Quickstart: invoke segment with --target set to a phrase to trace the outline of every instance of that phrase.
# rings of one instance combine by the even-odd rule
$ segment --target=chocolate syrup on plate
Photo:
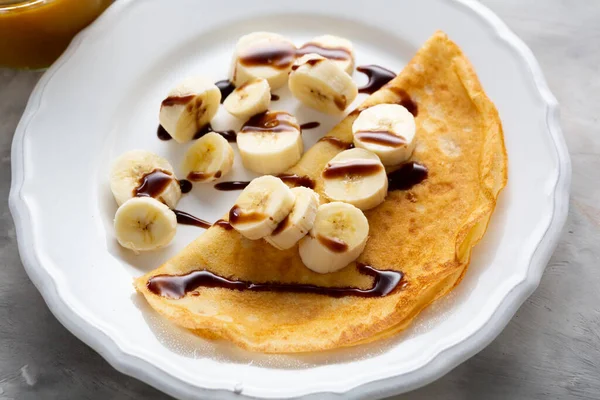
[[[271,101],[276,101],[280,100],[280,96],[276,94],[271,94]]]
[[[407,190],[427,179],[428,175],[428,169],[423,165],[412,161],[404,164],[397,170],[389,174],[388,175],[388,191],[399,190]]]
[[[223,182],[220,182],[214,185],[214,188],[218,190],[225,191],[229,191],[242,190],[249,185],[250,181],[227,181]]]
[[[171,135],[159,124],[158,128],[157,129],[157,136],[160,140],[167,141],[172,139]]]
[[[228,142],[236,142],[236,132],[233,130],[214,130],[211,124],[207,124],[197,131],[198,132],[194,135],[193,139],[198,139],[210,132],[214,132],[219,134],[225,138]]]
[[[358,89],[360,93],[372,94],[378,90],[383,86],[396,77],[395,73],[389,70],[377,65],[365,65],[363,66],[357,66],[357,71],[364,73],[368,78],[368,83]]]
[[[188,193],[192,190],[193,186],[192,182],[186,179],[183,179],[179,180],[179,185],[182,193],[184,194]]]
[[[147,283],[148,290],[157,295],[173,299],[179,299],[201,287],[208,288],[218,288],[243,291],[266,292],[300,293],[322,295],[338,298],[347,296],[371,298],[386,296],[401,288],[402,279],[404,275],[402,272],[390,270],[378,270],[368,265],[362,264],[357,264],[358,273],[374,277],[373,287],[366,289],[362,289],[354,287],[324,287],[307,284],[270,282],[260,283],[254,283],[247,281],[227,278],[206,270],[196,270],[183,275],[157,275],[149,279]]]
[[[320,123],[315,121],[316,122],[310,122],[302,124],[300,126],[301,129],[304,130],[314,129],[320,126]]]
[[[234,91],[236,87],[235,86],[230,80],[220,80],[215,83],[216,87],[217,86],[221,93],[221,103],[223,103],[226,98]]]
[[[196,217],[186,212],[178,210],[173,210],[176,216],[178,224],[191,225],[196,226],[201,228],[208,229],[212,224],[202,219]]]

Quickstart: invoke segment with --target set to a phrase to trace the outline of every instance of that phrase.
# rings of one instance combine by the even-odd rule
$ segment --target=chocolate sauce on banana
[[[163,126],[159,124],[158,128],[157,129],[157,136],[160,140],[167,141],[172,139],[172,136],[165,130]]]
[[[186,212],[181,211],[176,209],[172,211],[176,214],[177,221],[179,224],[196,226],[201,228],[208,229],[212,224],[202,219],[196,217]]]
[[[222,136],[229,142],[236,142],[236,132],[233,130],[216,130],[212,127],[210,123],[197,130],[199,131],[194,135],[193,139],[198,139],[210,132],[214,132]]]
[[[180,189],[183,195],[184,194],[189,193],[193,188],[193,183],[186,179],[180,179],[179,182]]]
[[[218,226],[226,230],[232,230],[233,228],[229,222],[225,220],[221,219],[219,219],[212,225],[214,226]]]
[[[310,42],[305,44],[296,51],[298,58],[307,54],[315,53],[325,58],[333,60],[348,60],[352,58],[352,55],[348,49],[341,47],[324,47],[319,44]]]
[[[220,182],[214,185],[214,188],[221,191],[229,191],[242,190],[249,185],[250,181],[226,181],[224,182]]]
[[[161,104],[161,107],[166,106],[180,105],[184,105],[188,103],[196,97],[196,95],[192,94],[193,95],[181,96],[170,96],[164,99]]]
[[[320,141],[327,142],[341,149],[349,149],[354,148],[354,144],[343,141],[342,140],[335,137],[329,136],[325,136],[318,140]]]
[[[273,236],[280,234],[290,223],[289,222],[289,215],[291,214],[288,214],[277,226],[273,231],[271,234]]]
[[[293,130],[295,129],[299,130],[300,128],[297,124],[295,118],[290,114],[284,111],[266,111],[266,112],[255,115],[245,122],[240,131],[240,135],[247,132],[269,132],[273,133]]]
[[[389,174],[388,175],[388,191],[399,190],[407,190],[427,179],[428,175],[428,169],[423,165],[412,161],[404,164],[397,170]]]
[[[348,250],[348,244],[342,240],[337,238],[326,237],[321,235],[317,235],[316,239],[331,251],[335,253],[342,253]]]
[[[368,78],[368,83],[358,89],[359,93],[372,94],[378,90],[390,81],[396,77],[395,73],[389,70],[377,65],[365,65],[363,66],[357,66],[357,71],[364,73]]]
[[[310,122],[302,124],[300,126],[301,129],[304,130],[314,129],[320,126],[320,123],[315,121],[316,122]]]
[[[383,170],[383,166],[379,162],[368,160],[350,160],[352,161],[337,162],[333,164],[328,164],[322,174],[323,178],[343,178],[349,176],[359,176],[363,177],[373,175]]]
[[[249,66],[268,66],[279,69],[286,69],[294,62],[296,55],[296,51],[293,45],[288,43],[276,42],[266,46],[260,46],[249,49],[238,57],[239,61],[242,65]]]
[[[246,214],[238,205],[234,205],[231,209],[229,213],[229,220],[231,224],[241,223],[240,224],[246,223],[257,222],[262,221],[268,217],[265,214],[253,211]]]
[[[392,147],[396,148],[407,144],[406,140],[402,137],[394,134],[387,131],[360,131],[355,133],[355,137],[363,142],[368,143],[384,146]]]
[[[220,178],[222,175],[222,171],[217,171],[216,173],[212,174],[197,172],[191,171],[193,172],[188,173],[187,178],[189,181],[198,182],[202,182],[214,177],[215,178]]]
[[[215,83],[215,84],[220,91],[221,93],[221,103],[223,103],[226,98],[234,91],[236,87],[235,86],[230,80],[220,80]]]
[[[133,196],[138,197],[156,197],[162,193],[171,183],[175,179],[171,173],[159,169],[155,169],[141,177],[138,186],[133,191]]]
[[[172,299],[180,299],[200,288],[219,288],[231,290],[262,292],[272,292],[293,293],[322,295],[337,298],[348,296],[370,298],[383,297],[389,295],[403,287],[402,283],[404,275],[401,271],[385,270],[378,270],[366,264],[357,264],[357,269],[359,273],[370,276],[374,278],[372,287],[365,289],[354,287],[324,287],[308,284],[271,282],[259,283],[223,277],[205,269],[193,271],[183,275],[156,275],[148,280],[147,287],[150,292],[160,296]]]

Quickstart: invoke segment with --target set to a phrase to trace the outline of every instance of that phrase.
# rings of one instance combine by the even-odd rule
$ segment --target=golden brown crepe
[[[285,251],[278,250],[261,240],[249,241],[235,231],[213,226],[178,254],[159,268],[137,279],[134,284],[155,310],[177,324],[192,330],[203,337],[227,339],[248,350],[263,352],[307,352],[354,345],[385,337],[404,329],[421,310],[436,299],[448,293],[460,281],[468,266],[472,248],[484,234],[500,190],[505,186],[507,157],[497,110],[484,92],[471,65],[458,47],[441,31],[428,40],[399,76],[370,97],[361,107],[384,103],[415,102],[417,109],[417,147],[411,159],[425,165],[429,171],[428,179],[408,190],[390,191],[384,203],[366,213],[370,226],[370,236],[365,250],[358,261],[379,269],[403,271],[404,287],[387,296],[374,298],[346,297],[337,298],[314,294],[242,291],[216,288],[199,288],[196,295],[187,295],[180,299],[171,299],[153,294],[147,287],[148,279],[159,274],[184,274],[194,270],[205,269],[226,277],[255,282],[307,283],[322,286],[348,286],[370,288],[374,278],[359,273],[353,264],[335,273],[320,275],[303,266],[296,247]],[[322,187],[320,175],[326,163],[343,149],[327,141],[320,141],[304,155],[301,161],[290,172],[312,177],[316,183],[315,191],[320,192]],[[358,113],[353,112],[328,134],[347,143],[352,142],[351,124]]]

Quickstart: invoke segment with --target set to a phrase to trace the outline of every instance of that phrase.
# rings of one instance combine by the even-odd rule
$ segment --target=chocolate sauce
[[[317,58],[313,58],[304,62],[304,64],[294,64],[291,69],[294,71],[298,69],[301,65],[307,64],[311,66],[314,66],[321,62],[324,59]]]
[[[389,70],[377,65],[367,65],[363,66],[357,66],[357,71],[364,73],[368,78],[368,83],[358,89],[359,93],[363,93],[370,94],[374,93],[390,81],[396,77],[395,73]]]
[[[342,140],[335,137],[329,136],[325,136],[318,140],[320,141],[327,142],[341,149],[350,149],[354,147],[354,145],[355,144],[342,141]]]
[[[178,224],[191,225],[196,226],[201,228],[208,229],[212,225],[206,221],[196,217],[188,213],[178,210],[173,210],[176,216]]]
[[[402,288],[404,274],[400,271],[386,270],[378,270],[368,265],[362,264],[357,264],[358,273],[374,277],[373,286],[367,290],[354,287],[324,287],[308,284],[271,282],[261,283],[254,283],[242,280],[229,279],[206,270],[196,270],[183,275],[157,275],[149,279],[147,283],[148,290],[157,295],[173,299],[180,299],[199,288],[219,288],[232,290],[262,292],[277,292],[311,294],[323,295],[338,298],[348,296],[369,298],[384,297]]]
[[[241,223],[260,222],[268,217],[264,214],[253,211],[249,213],[244,213],[242,209],[238,205],[234,205],[231,209],[229,213],[229,219],[230,223]]]
[[[222,171],[218,171],[214,174],[210,174],[191,171],[193,172],[188,173],[187,178],[189,181],[198,182],[202,182],[207,180],[208,179],[213,177],[218,178],[222,175]]]
[[[171,135],[159,124],[158,128],[157,129],[157,136],[160,140],[167,141],[172,139]]]
[[[405,90],[398,88],[394,87],[390,87],[390,90],[396,94],[402,99],[397,103],[403,106],[412,114],[416,117],[418,114],[418,108],[417,104],[413,101],[411,97]]]
[[[406,141],[403,137],[395,135],[387,131],[360,131],[355,133],[355,137],[363,142],[368,143],[384,146],[394,147],[395,148],[400,147],[406,144]]]
[[[226,98],[235,90],[235,86],[231,81],[227,80],[221,80],[215,83],[216,87],[217,86],[221,93],[221,103],[223,103]]]
[[[344,60],[351,59],[352,55],[348,49],[341,47],[332,47],[330,48],[324,47],[316,43],[309,42],[305,44],[296,51],[297,56],[300,57],[307,54],[315,53],[320,55],[325,58],[333,60]]]
[[[171,173],[157,169],[156,169],[141,177],[138,186],[133,191],[133,195],[136,197],[155,197],[159,195],[170,185],[174,178]]]
[[[242,65],[249,66],[268,66],[280,69],[286,69],[295,61],[296,53],[294,46],[288,43],[276,42],[266,46],[254,47],[239,56],[239,61]]]
[[[309,122],[307,123],[301,124],[300,127],[303,131],[304,130],[314,129],[320,126],[320,123],[318,122]]]
[[[170,96],[166,98],[162,101],[161,106],[184,105],[188,103],[196,97],[196,96],[192,94],[193,95],[181,96]]]
[[[280,100],[280,96],[276,94],[271,94],[271,101],[276,101]]]
[[[347,243],[337,238],[326,237],[321,235],[317,235],[317,240],[331,251],[335,253],[341,253],[347,251],[348,247]]]
[[[225,130],[221,131],[217,130],[214,130],[211,124],[207,124],[197,131],[198,132],[194,135],[193,139],[198,139],[210,132],[214,132],[221,135],[222,136],[229,142],[236,142],[236,132],[233,130]]]
[[[266,112],[255,115],[245,122],[240,131],[240,135],[247,132],[273,132],[271,133],[289,131],[295,129],[300,129],[292,115],[284,111],[266,111]]]
[[[218,226],[226,230],[232,230],[233,228],[229,222],[225,220],[221,219],[219,219],[212,225],[217,226]]]
[[[271,234],[273,236],[277,235],[283,231],[289,224],[289,213],[277,226],[273,231]]]
[[[423,165],[416,162],[407,162],[401,166],[398,170],[388,174],[388,191],[399,190],[407,190],[427,179],[428,175],[428,169]]]
[[[192,190],[193,186],[193,185],[189,180],[183,179],[181,180],[179,180],[179,185],[182,193],[184,194],[188,193]]]
[[[242,190],[249,185],[250,181],[228,181],[224,182],[221,182],[214,185],[214,188],[218,190],[225,191],[229,191]]]
[[[352,161],[341,162],[327,165],[322,174],[323,178],[342,178],[348,176],[368,176],[376,174],[383,169],[382,165],[376,161],[366,160],[350,160]]]
[[[300,176],[296,174],[280,174],[276,176],[281,179],[284,183],[290,184],[296,187],[299,186],[308,187],[306,188],[314,189],[316,183],[308,176]]]

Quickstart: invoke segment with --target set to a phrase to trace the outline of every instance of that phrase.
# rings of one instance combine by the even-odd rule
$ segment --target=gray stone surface
[[[573,162],[573,183],[570,215],[560,243],[535,294],[526,302],[502,334],[486,349],[433,384],[398,398],[418,399],[600,399],[600,120],[600,0],[484,0],[532,49],[540,61],[551,88],[561,104],[562,124]],[[41,73],[0,70],[0,249],[0,399],[163,399],[167,396],[136,380],[116,372],[98,355],[63,328],[51,314],[40,296],[25,274],[18,255],[14,228],[7,203],[10,180],[10,148],[12,136],[30,93]]]

